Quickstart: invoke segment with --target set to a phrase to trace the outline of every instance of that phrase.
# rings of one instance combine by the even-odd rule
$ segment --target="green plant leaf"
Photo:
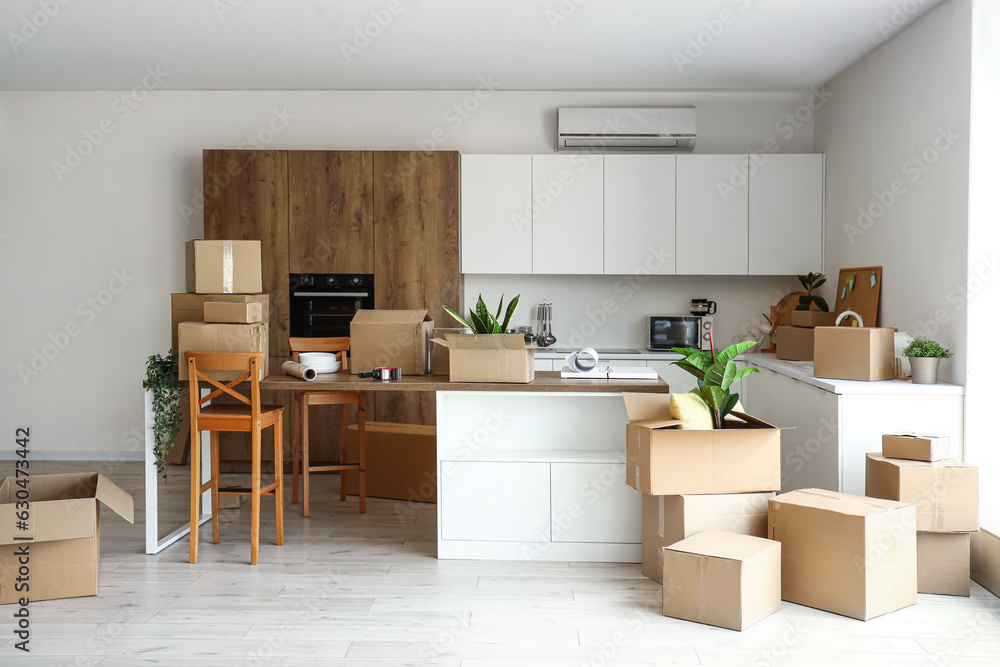
[[[475,314],[483,324],[488,324],[490,321],[490,313],[480,293],[475,309]],[[489,333],[493,330],[491,326],[487,331],[481,333]]]
[[[726,362],[732,359],[758,344],[756,341],[742,341],[742,342],[731,345],[716,355],[716,362]]]
[[[813,298],[819,308],[821,312],[830,312],[828,304],[822,297],[818,296],[814,296]]]
[[[724,419],[734,408],[739,400],[739,393],[731,393],[728,398],[725,404],[721,410],[721,417]]]
[[[506,331],[512,317],[517,308],[519,301],[519,295],[513,298],[508,305],[502,324],[501,330]],[[502,297],[501,299],[501,305],[502,303]]]
[[[500,300],[496,314],[494,318],[494,319],[499,320],[503,307],[503,305],[505,294],[502,294]]]
[[[741,369],[737,369],[736,373],[734,377],[733,382],[735,382],[754,373],[760,373],[759,369],[755,367],[750,366]]]
[[[686,358],[692,355],[703,354],[703,351],[693,348],[672,347],[670,351],[676,353],[683,354]]]
[[[673,362],[673,364],[686,371],[697,378],[700,381],[704,376],[704,370],[691,364],[688,360],[685,359]]]
[[[464,326],[474,331],[475,329],[471,324],[447,306],[442,306],[445,311],[449,314],[456,320]]]
[[[728,400],[728,393],[724,390],[716,386],[707,385],[698,389],[698,393],[705,401],[713,415],[713,424],[715,428],[725,428],[723,419],[722,421],[721,411]]]
[[[470,318],[473,325],[472,328],[474,333],[479,334],[487,334],[492,333],[493,329],[489,322],[490,315],[487,311],[486,316],[487,320],[485,321],[478,316],[476,312],[470,313]]]
[[[820,279],[812,285],[814,289],[819,287],[823,285],[827,280],[826,278],[820,278]]]
[[[806,276],[798,275],[797,277],[804,289],[809,290],[809,285],[808,280]]]

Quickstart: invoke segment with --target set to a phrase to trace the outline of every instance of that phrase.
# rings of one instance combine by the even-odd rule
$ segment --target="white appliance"
[[[696,140],[696,110],[690,107],[674,108],[581,108],[561,107],[557,112],[557,151],[570,150],[598,150],[611,149],[693,151]]]

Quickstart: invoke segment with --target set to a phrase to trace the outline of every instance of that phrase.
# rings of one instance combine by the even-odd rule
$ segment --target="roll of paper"
[[[311,382],[315,380],[317,373],[315,369],[307,365],[291,361],[287,361],[282,364],[282,369],[285,374],[291,376]]]
[[[592,370],[597,367],[599,360],[598,354],[594,348],[588,347],[569,354],[566,358],[565,362],[567,366],[575,372],[587,372]]]

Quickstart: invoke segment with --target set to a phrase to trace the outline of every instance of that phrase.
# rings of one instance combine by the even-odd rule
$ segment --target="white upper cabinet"
[[[748,155],[677,155],[676,200],[676,273],[688,275],[746,275],[748,271],[748,188],[746,182],[749,161]]]
[[[772,154],[749,175],[749,273],[755,275],[791,275],[823,270],[824,162],[824,156],[819,154]]]
[[[637,155],[612,154],[604,157],[604,274],[630,275],[643,268],[653,274],[675,274],[675,194],[676,156],[663,154]]]
[[[532,155],[532,235],[533,239],[532,268],[534,274],[600,274],[604,272],[603,231],[604,198],[603,175],[603,155],[576,154],[572,155]]]
[[[532,229],[531,210],[532,188],[532,155],[462,155],[461,160],[461,223],[462,273],[495,274],[530,274],[532,270]]]

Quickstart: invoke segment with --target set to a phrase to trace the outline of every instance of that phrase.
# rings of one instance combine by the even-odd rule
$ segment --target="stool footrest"
[[[347,464],[323,466],[311,466],[308,468],[309,472],[324,472],[333,471],[356,470],[361,470],[360,463],[355,463],[353,464]]]
[[[229,487],[221,488],[221,486],[218,492],[221,495],[254,495],[251,487]],[[261,486],[259,494],[264,495],[272,491],[277,488],[277,482],[273,482],[270,484]]]

